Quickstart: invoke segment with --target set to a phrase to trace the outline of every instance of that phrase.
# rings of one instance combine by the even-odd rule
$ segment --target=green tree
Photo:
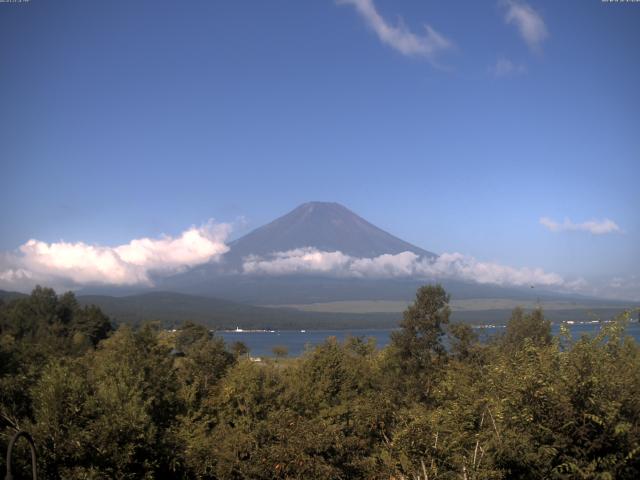
[[[287,347],[283,345],[277,345],[272,348],[272,353],[279,359],[283,358],[287,356],[289,352]]]
[[[199,342],[205,342],[211,338],[211,332],[204,326],[187,320],[178,331],[176,338],[175,345],[178,350],[186,351],[193,345]]]
[[[503,347],[509,350],[516,350],[523,347],[525,339],[529,339],[535,345],[541,346],[550,344],[552,340],[551,327],[551,322],[545,319],[542,308],[537,308],[527,314],[521,307],[517,307],[513,311],[506,327],[504,336],[502,340]]]
[[[239,358],[243,356],[248,355],[249,351],[248,347],[244,342],[240,341],[236,341],[231,344],[231,350],[236,357],[237,358]]]
[[[94,347],[102,340],[108,337],[110,333],[114,330],[113,326],[108,316],[102,312],[100,308],[94,305],[89,305],[82,308],[77,308],[70,323],[71,331],[83,334]]]
[[[462,323],[454,323],[448,326],[448,333],[450,340],[450,349],[452,356],[460,360],[468,360],[478,355],[479,351],[478,336],[470,325]]]
[[[449,296],[441,285],[426,285],[417,290],[415,302],[407,308],[400,323],[400,330],[392,332],[390,345],[391,349],[390,365],[394,371],[390,372],[393,382],[400,380],[404,385],[404,393],[423,399],[428,397],[433,385],[434,377],[446,356],[446,351],[441,340],[444,333],[444,326],[449,323],[450,311],[448,304]]]

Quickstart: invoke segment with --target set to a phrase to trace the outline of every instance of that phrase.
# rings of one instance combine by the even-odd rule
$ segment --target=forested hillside
[[[173,333],[150,323],[134,328],[124,325],[116,329],[98,307],[80,306],[72,293],[57,296],[51,289],[36,288],[30,296],[0,303],[0,448],[4,454],[9,436],[19,429],[30,431],[36,441],[41,479],[175,478],[192,479],[376,479],[601,478],[636,479],[640,473],[640,347],[624,334],[625,316],[605,326],[596,338],[552,337],[543,312],[515,310],[502,336],[480,344],[469,325],[449,323],[448,294],[439,286],[421,287],[387,348],[377,349],[368,339],[352,338],[340,344],[332,338],[299,358],[252,362],[241,345],[227,345],[204,328],[189,322]],[[15,453],[16,470],[26,478],[28,454],[22,446]]]

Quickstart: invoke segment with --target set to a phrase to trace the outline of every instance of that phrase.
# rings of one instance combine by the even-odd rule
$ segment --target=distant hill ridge
[[[402,315],[400,312],[348,313],[344,312],[304,311],[292,308],[270,308],[255,306],[209,297],[204,297],[168,292],[159,291],[120,297],[102,295],[81,295],[77,297],[81,305],[97,305],[117,323],[138,324],[147,321],[157,321],[166,327],[175,327],[188,320],[206,325],[213,329],[256,328],[284,330],[289,329],[354,329],[395,328]],[[623,311],[627,307],[594,303],[577,306],[573,308],[569,305],[560,306],[550,305],[550,309],[545,311],[546,317],[554,321],[575,320],[592,320],[594,314],[605,320]],[[454,309],[452,316],[453,321],[463,321],[477,324],[502,323],[508,319],[511,312],[510,308],[498,308],[463,311]],[[26,297],[25,294],[0,290],[0,301],[8,302]]]

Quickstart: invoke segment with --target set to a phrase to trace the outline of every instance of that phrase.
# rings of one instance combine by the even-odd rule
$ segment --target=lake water
[[[249,347],[251,357],[273,356],[272,349],[276,346],[286,346],[289,356],[300,356],[306,349],[322,343],[329,337],[336,337],[340,342],[349,336],[372,337],[376,340],[376,345],[381,348],[389,344],[391,329],[370,330],[362,329],[352,330],[323,330],[293,331],[289,330],[269,332],[259,331],[249,331],[241,332],[229,331],[215,332],[229,344],[236,341],[241,341]],[[592,335],[598,332],[601,326],[600,322],[568,325],[574,339],[578,338],[584,334]],[[504,330],[504,326],[490,326],[476,330],[483,339]],[[640,343],[640,324],[636,321],[628,323],[627,334],[633,337]],[[555,336],[559,333],[560,324],[552,324],[552,332]]]

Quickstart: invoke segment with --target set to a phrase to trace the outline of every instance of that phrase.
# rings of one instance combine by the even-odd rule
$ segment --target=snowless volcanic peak
[[[431,253],[402,240],[373,225],[340,204],[331,202],[308,202],[299,206],[287,214],[253,231],[230,244],[232,256],[241,258],[250,255],[267,255],[271,253],[291,250],[296,248],[313,247],[323,251],[338,251],[356,257],[374,257],[384,254],[396,254],[407,250],[423,256],[436,256]]]

